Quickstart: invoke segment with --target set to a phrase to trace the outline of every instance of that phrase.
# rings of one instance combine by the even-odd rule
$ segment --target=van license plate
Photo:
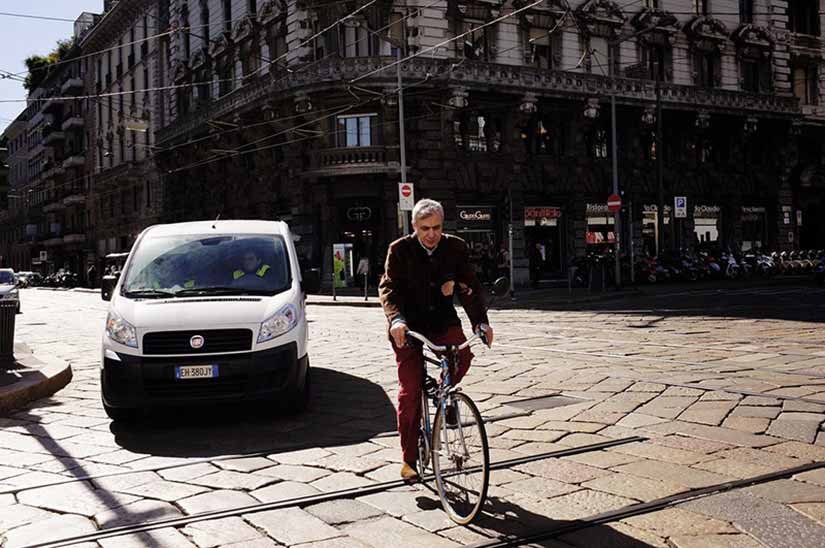
[[[203,365],[201,366],[180,366],[176,367],[176,378],[182,380],[204,378],[213,378],[218,377],[218,365]]]

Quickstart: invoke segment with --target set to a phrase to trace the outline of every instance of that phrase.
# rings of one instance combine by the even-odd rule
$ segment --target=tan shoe
[[[405,462],[402,466],[400,473],[402,480],[410,482],[419,480],[418,474],[414,467],[410,465]]]

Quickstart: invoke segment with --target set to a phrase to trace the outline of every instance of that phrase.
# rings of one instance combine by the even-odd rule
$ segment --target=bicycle
[[[477,340],[484,342],[483,335],[475,334],[460,345],[436,345],[419,333],[407,330],[407,335],[419,341],[439,359],[424,355],[423,378],[421,400],[422,412],[421,429],[419,433],[417,470],[420,478],[424,478],[431,459],[436,483],[443,508],[452,521],[460,525],[467,525],[475,519],[485,502],[489,483],[489,450],[486,432],[481,414],[472,399],[451,383],[450,364],[457,362],[459,352],[469,347]],[[427,375],[427,363],[435,364],[441,368],[441,383]],[[435,408],[435,418],[431,425],[429,399],[433,401]],[[481,454],[474,456],[475,451]]]

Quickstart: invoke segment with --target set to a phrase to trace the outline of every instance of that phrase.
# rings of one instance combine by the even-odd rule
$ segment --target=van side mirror
[[[312,268],[314,269],[308,269],[302,272],[302,279],[301,286],[304,293],[309,294],[316,294],[320,292],[321,286],[321,282],[320,269]]]

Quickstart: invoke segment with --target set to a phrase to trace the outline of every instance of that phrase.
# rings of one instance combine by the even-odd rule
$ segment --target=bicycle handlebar
[[[437,345],[421,334],[411,330],[407,330],[405,334],[421,342],[434,352],[444,352],[448,350],[447,346]],[[455,348],[460,351],[469,347],[475,340],[483,338],[477,333],[475,333],[464,342]]]

